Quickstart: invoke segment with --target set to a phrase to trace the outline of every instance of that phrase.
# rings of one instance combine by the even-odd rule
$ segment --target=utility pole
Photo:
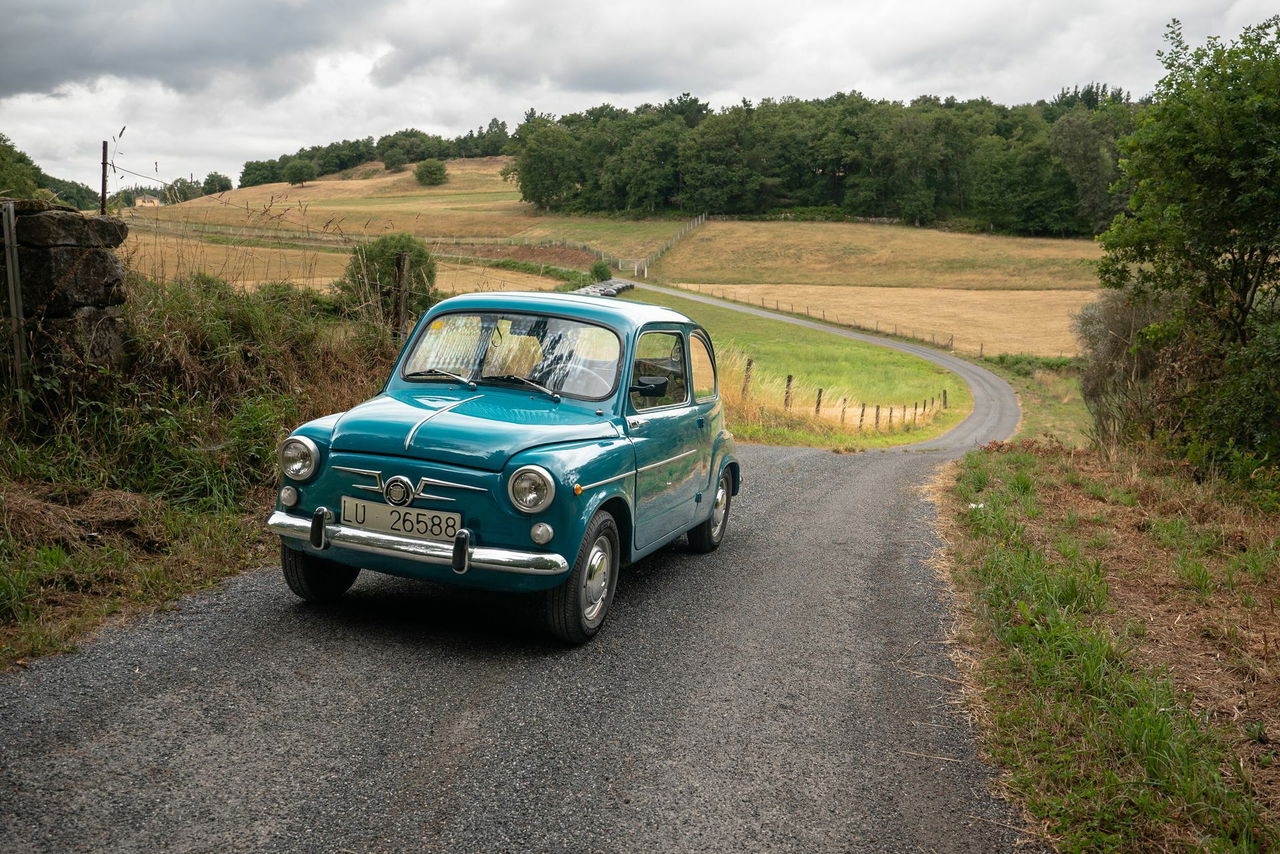
[[[108,143],[104,139],[102,146],[101,181],[100,206],[100,215],[106,215],[107,209],[107,177],[108,155]]]

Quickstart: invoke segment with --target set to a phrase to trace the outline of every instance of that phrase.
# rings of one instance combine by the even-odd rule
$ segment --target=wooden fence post
[[[792,399],[792,393],[793,375],[787,375],[786,380],[784,403],[784,408],[787,412],[791,409]]]
[[[818,388],[815,406],[815,416],[820,416],[823,394],[823,388]]]
[[[892,431],[893,422],[893,418],[894,408],[891,404],[888,409],[888,428]]]
[[[25,384],[26,362],[26,333],[17,247],[15,203],[11,201],[4,203],[0,211],[3,232],[10,326],[13,343],[13,361],[12,370],[15,389],[22,389]],[[25,419],[25,405],[22,411]]]
[[[750,357],[747,361],[744,374],[741,397],[744,402],[749,399],[749,391],[752,377],[753,361]]]
[[[980,346],[979,359],[984,358],[983,349],[984,351],[984,343],[980,341]]]
[[[948,408],[948,397],[947,390],[944,388],[942,391],[942,407],[944,410]]]
[[[858,431],[863,432],[867,406],[865,401],[861,406],[858,425]]]
[[[918,424],[918,410],[919,406],[918,402],[913,402],[913,416],[912,421],[913,425]]]
[[[847,407],[847,398],[842,398],[841,403],[841,420],[840,422],[842,426],[846,423]]]
[[[874,425],[877,432],[881,431],[880,430],[880,406],[878,403],[875,407],[875,423]]]

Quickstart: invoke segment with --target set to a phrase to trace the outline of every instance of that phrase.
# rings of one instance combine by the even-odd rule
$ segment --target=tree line
[[[0,195],[18,198],[43,198],[50,201],[58,201],[80,209],[88,209],[98,207],[99,193],[83,183],[60,179],[46,174],[28,155],[16,148],[4,134],[0,134]]]
[[[382,136],[375,141],[372,136],[355,140],[346,140],[302,148],[294,154],[283,154],[274,159],[247,161],[244,165],[238,181],[241,188],[288,180],[285,173],[291,163],[300,160],[313,163],[315,176],[331,174],[379,159],[392,168],[428,159],[493,156],[506,152],[510,139],[506,122],[493,117],[488,124],[451,139],[410,128]]]
[[[1051,100],[1007,108],[984,98],[965,100],[922,96],[909,103],[869,99],[854,91],[812,101],[789,98],[741,103],[718,111],[687,93],[659,105],[645,104],[630,110],[606,104],[557,118],[530,110],[511,138],[515,160],[510,170],[525,200],[549,211],[649,214],[674,212],[805,218],[887,218],[924,226],[946,222],[962,227],[1034,235],[1085,235],[1100,232],[1120,209],[1126,193],[1110,191],[1118,176],[1116,141],[1132,129],[1140,106],[1124,90],[1093,83],[1061,91]]]

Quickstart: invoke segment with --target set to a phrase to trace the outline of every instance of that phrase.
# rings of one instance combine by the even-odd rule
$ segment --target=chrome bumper
[[[421,540],[329,523],[324,525],[324,544],[352,550],[400,558],[421,563],[453,566],[455,545],[451,542]],[[565,572],[569,569],[566,559],[557,553],[527,552],[504,549],[468,546],[463,572],[470,568],[534,575],[553,575]],[[276,511],[266,520],[269,530],[282,537],[311,541],[312,519]]]

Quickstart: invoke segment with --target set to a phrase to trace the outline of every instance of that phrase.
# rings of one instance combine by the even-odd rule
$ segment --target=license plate
[[[341,524],[418,539],[452,541],[462,526],[461,515],[456,513],[410,508],[401,508],[344,496],[342,500]]]

